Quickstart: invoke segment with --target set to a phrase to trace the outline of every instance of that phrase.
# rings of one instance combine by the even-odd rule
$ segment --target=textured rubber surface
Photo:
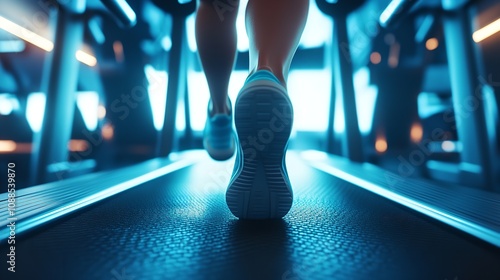
[[[16,223],[15,231],[18,236],[24,232],[91,204],[164,175],[168,173],[185,167],[196,162],[194,155],[193,157],[175,160],[171,160],[167,158],[158,158],[135,165],[111,171],[106,171],[94,173],[23,189],[16,192],[16,209],[15,213]],[[6,243],[11,231],[7,226],[10,222],[10,211],[0,211],[0,244]],[[0,209],[8,209],[8,194],[3,192],[0,196]]]
[[[239,147],[234,174],[226,194],[226,201],[229,208],[235,216],[244,219],[272,219],[281,218],[287,214],[291,207],[293,200],[293,194],[286,170],[285,159],[285,153],[287,144],[291,131],[293,119],[293,110],[292,105],[286,93],[282,87],[273,82],[265,81],[259,81],[248,86],[240,93],[236,102],[235,113],[235,123],[239,141]]]
[[[43,230],[18,239],[16,245],[16,274],[6,274],[6,243],[1,244],[3,267],[0,271],[0,279],[92,279],[101,280],[210,279],[283,279],[287,280],[330,279],[459,279],[500,279],[500,252],[495,248],[362,189],[339,180],[307,166],[293,152],[287,155],[288,172],[294,187],[295,204],[283,220],[247,222],[235,219],[226,206],[224,196],[232,171],[232,161],[214,162],[203,152],[206,160],[190,168],[181,170],[122,193]]]
[[[478,189],[456,185],[446,184],[442,182],[419,179],[409,178],[407,173],[394,173],[382,168],[366,163],[356,163],[335,155],[327,155],[316,151],[300,153],[305,159],[310,158],[310,164],[316,168],[332,175],[343,179],[399,203],[470,234],[500,248],[500,194],[485,191]]]

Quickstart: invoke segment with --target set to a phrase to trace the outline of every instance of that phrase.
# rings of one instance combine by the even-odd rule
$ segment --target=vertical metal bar
[[[185,128],[184,139],[188,144],[189,145],[185,148],[191,148],[193,137],[193,133],[191,123],[190,107],[189,100],[189,94],[187,82],[188,82],[186,77],[185,86],[184,100],[185,120]]]
[[[463,147],[461,154],[460,177],[460,181],[464,184],[492,190],[492,185],[491,154],[489,150],[488,138],[483,100],[482,86],[479,79],[479,74],[474,61],[474,53],[471,36],[472,32],[469,19],[466,10],[462,9],[449,13],[444,18],[444,27],[451,83],[453,104],[454,109],[458,135]]]
[[[337,92],[342,95],[345,120],[345,132],[343,136],[343,155],[353,161],[361,162],[364,160],[362,142],[358,122],[354,88],[353,79],[353,70],[350,52],[349,40],[347,30],[347,20],[346,16],[340,17],[334,17],[334,19],[333,54],[334,67],[332,70],[335,74],[335,79],[333,82]]]
[[[41,132],[34,137],[34,149],[32,157],[32,183],[37,184],[43,183],[52,179],[47,171],[47,166],[54,163],[67,161],[69,156],[68,145],[71,135],[75,106],[75,94],[77,87],[77,83],[79,63],[75,58],[75,54],[81,45],[83,37],[83,21],[78,15],[61,7],[58,11],[57,16],[55,39],[54,48],[47,61],[49,71],[47,87],[45,91],[47,96],[43,124]]]
[[[167,93],[166,108],[164,126],[160,134],[159,151],[159,157],[166,157],[173,150],[175,142],[175,128],[178,100],[181,95],[185,93],[186,89],[187,70],[186,59],[186,33],[185,35],[186,28],[185,17],[179,16],[173,16],[172,35],[172,47],[170,51],[169,60],[168,73],[169,77]]]
[[[333,50],[336,46],[333,43],[333,39],[325,50],[329,52],[325,54],[327,60],[330,67],[331,79],[331,90],[329,108],[329,117],[327,130],[326,147],[326,151],[331,154],[335,153],[335,132],[334,128],[335,120],[335,110],[337,93],[336,88],[336,84],[335,80],[336,74],[334,64],[336,63],[333,54]],[[335,31],[332,28],[332,39],[335,35]]]

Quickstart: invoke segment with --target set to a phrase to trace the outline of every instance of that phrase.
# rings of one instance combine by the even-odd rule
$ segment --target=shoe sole
[[[237,217],[243,219],[273,219],[280,218],[286,215],[290,209],[293,201],[293,195],[284,162],[287,143],[291,132],[293,117],[293,110],[292,105],[283,88],[272,82],[259,81],[250,85],[240,93],[235,106],[235,122],[239,143],[239,158],[236,159],[238,164],[226,194],[226,202],[231,212]]]
[[[236,148],[232,147],[224,150],[217,149],[213,149],[209,144],[204,141],[203,144],[204,148],[210,156],[213,159],[219,161],[223,161],[227,160],[233,156]],[[233,138],[232,146],[236,145],[235,144],[235,142]]]

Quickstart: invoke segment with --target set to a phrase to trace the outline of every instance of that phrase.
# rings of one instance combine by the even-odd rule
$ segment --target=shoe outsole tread
[[[236,168],[226,194],[226,202],[231,212],[241,219],[275,219],[284,217],[292,207],[293,195],[286,170],[285,161],[286,148],[291,131],[293,119],[293,110],[292,105],[286,93],[282,87],[272,82],[265,82],[247,86],[240,94],[236,102],[235,111],[235,123],[240,145],[237,158]]]

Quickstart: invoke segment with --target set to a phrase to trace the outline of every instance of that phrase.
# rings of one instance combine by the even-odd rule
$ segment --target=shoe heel
[[[232,180],[226,194],[226,200],[230,210],[235,216],[245,219],[259,219],[280,218],[287,214],[291,207],[293,199],[293,195],[284,164],[286,148],[291,131],[293,119],[293,111],[291,103],[287,95],[278,89],[270,87],[255,87],[242,92],[237,100],[235,114],[235,124],[240,143],[240,166]]]

